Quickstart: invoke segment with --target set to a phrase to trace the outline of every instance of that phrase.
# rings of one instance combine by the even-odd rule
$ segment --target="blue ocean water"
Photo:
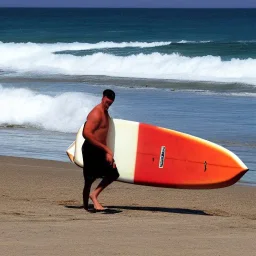
[[[256,183],[256,110],[256,9],[29,9],[1,8],[0,15],[0,108],[5,111],[0,112],[0,138],[1,144],[0,155],[9,155],[68,161],[64,151],[74,139],[76,131],[84,121],[88,112],[101,98],[101,91],[106,88],[113,88],[118,95],[111,112],[113,117],[149,123],[181,131],[213,141],[231,150],[243,160],[250,170],[242,179],[243,182]]]

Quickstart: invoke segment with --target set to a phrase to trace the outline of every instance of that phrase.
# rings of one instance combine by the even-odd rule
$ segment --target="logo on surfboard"
[[[166,149],[166,147],[164,146],[161,147],[160,155],[159,164],[159,168],[163,168],[164,164],[165,155]]]

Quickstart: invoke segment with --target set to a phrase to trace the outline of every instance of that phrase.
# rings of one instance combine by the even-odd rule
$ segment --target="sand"
[[[70,163],[0,156],[0,256],[25,255],[65,255],[198,255],[226,255],[237,255],[256,256],[256,187],[237,185],[222,189],[206,190],[182,190],[141,186],[115,182],[102,193],[99,199],[101,203],[111,209],[111,213],[86,213],[82,207],[82,198],[83,178],[81,169]]]

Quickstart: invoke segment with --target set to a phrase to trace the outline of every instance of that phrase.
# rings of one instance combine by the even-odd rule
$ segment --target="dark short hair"
[[[103,98],[105,96],[109,99],[114,101],[115,99],[115,92],[114,91],[110,89],[107,89],[103,91]]]

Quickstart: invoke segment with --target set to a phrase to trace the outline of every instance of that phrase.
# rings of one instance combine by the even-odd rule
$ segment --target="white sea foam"
[[[135,47],[142,48],[155,47],[168,45],[172,42],[171,41],[167,42],[150,42],[152,43],[144,42],[122,42],[118,43],[114,42],[104,42],[104,41],[93,44],[89,43],[81,43],[77,42],[71,43],[56,43],[52,44],[46,43],[34,43],[30,42],[26,43],[4,43],[0,41],[0,48],[7,49],[15,49],[26,52],[27,51],[31,52],[51,52],[71,50],[86,50],[97,49],[118,48]]]
[[[184,44],[188,44],[191,43],[189,44],[194,43],[208,43],[212,42],[208,40],[209,41],[195,41],[181,40],[182,41],[178,41],[177,43]]]
[[[116,56],[109,54],[99,52],[91,55],[83,56],[76,56],[68,54],[55,54],[56,51],[91,49],[97,49],[115,47],[150,47],[153,45],[163,45],[171,43],[169,42],[142,43],[138,42],[117,43],[111,42],[101,42],[96,44],[74,43],[38,44],[32,43],[0,43],[0,70],[17,72],[21,74],[27,73],[32,74],[41,74],[86,75],[100,75],[126,77],[143,78],[175,79],[180,80],[228,82],[238,82],[252,84],[256,85],[256,60],[250,58],[245,60],[235,59],[228,61],[224,61],[219,57],[210,56],[194,57],[185,57],[178,54],[161,54],[156,52],[149,54],[141,54],[126,56]]]
[[[189,91],[205,95],[216,95],[227,96],[244,97],[256,97],[256,93],[240,92],[234,93],[236,92],[217,92],[206,90],[198,91],[200,90],[186,90],[187,92]]]
[[[36,93],[30,90],[26,89],[5,88],[0,85],[0,109],[2,110],[0,113],[0,125],[20,125],[36,127],[48,130],[66,132],[76,132],[80,126],[85,120],[88,113],[95,104],[95,102],[99,102],[100,98],[97,97],[90,94],[80,93],[64,93],[54,97]]]

